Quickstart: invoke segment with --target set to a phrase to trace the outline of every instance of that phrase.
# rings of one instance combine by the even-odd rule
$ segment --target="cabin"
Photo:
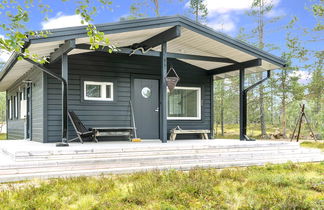
[[[170,130],[178,126],[185,130],[210,130],[209,139],[213,134],[214,80],[235,76],[240,76],[240,140],[248,140],[246,133],[246,92],[270,77],[270,71],[285,66],[286,62],[282,59],[243,42],[232,38],[182,16],[163,17],[148,18],[96,25],[97,29],[105,33],[117,50],[111,53],[107,53],[107,47],[103,46],[96,50],[90,50],[90,43],[85,26],[53,29],[47,37],[30,36],[21,51],[28,49],[31,53],[48,57],[48,63],[41,65],[28,58],[20,59],[17,53],[12,54],[0,73],[0,91],[6,91],[7,105],[7,139],[23,139],[45,143],[65,141],[76,137],[76,133],[67,114],[69,110],[73,110],[86,127],[133,127],[132,112],[136,126],[137,136],[143,139],[156,139],[166,143],[170,136]],[[244,86],[244,75],[257,72],[266,72],[265,78],[249,88]],[[172,91],[168,90],[166,78],[171,75],[180,79]],[[179,135],[179,138],[197,138],[196,134]],[[108,141],[123,137],[107,137]],[[133,104],[133,113],[129,103]]]

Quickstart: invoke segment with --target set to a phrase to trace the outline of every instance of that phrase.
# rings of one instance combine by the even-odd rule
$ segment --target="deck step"
[[[48,163],[40,162],[37,166],[36,164],[32,165],[14,165],[2,166],[0,171],[0,175],[14,173],[20,173],[46,171],[65,170],[69,169],[90,168],[117,168],[121,167],[144,166],[154,165],[175,164],[200,163],[219,162],[223,162],[223,163],[235,161],[239,162],[242,161],[254,160],[271,162],[274,159],[280,159],[288,161],[298,158],[298,159],[303,158],[320,157],[324,158],[323,154],[305,153],[299,153],[295,154],[268,155],[261,156],[241,155],[233,156],[230,158],[227,156],[212,155],[196,156],[183,156],[165,157],[157,156],[145,157],[138,159],[129,158],[119,159],[103,159],[97,160],[79,161],[71,161],[49,162]]]
[[[268,163],[284,163],[288,161],[299,162],[324,161],[324,155],[320,150],[314,149],[301,148],[298,143],[282,142],[261,142],[257,143],[253,142],[238,142],[234,144],[226,141],[218,145],[217,142],[205,141],[201,144],[198,142],[181,145],[180,143],[160,144],[125,144],[120,147],[107,145],[101,148],[100,144],[91,144],[89,149],[86,145],[79,145],[75,144],[68,148],[45,147],[47,145],[41,145],[42,149],[35,150],[26,148],[20,150],[1,147],[2,151],[5,155],[0,165],[0,182],[13,181],[36,178],[43,178],[73,176],[84,175],[93,175],[119,173],[126,173],[156,169],[166,170],[171,168],[176,169],[188,170],[195,167],[209,167],[220,168],[236,166],[262,165]]]
[[[271,145],[266,147],[256,147],[248,146],[250,147],[218,148],[212,147],[208,148],[204,147],[184,148],[164,148],[154,149],[150,148],[130,149],[124,149],[116,150],[112,149],[111,151],[102,150],[93,150],[89,151],[85,150],[81,151],[80,150],[74,151],[60,151],[50,152],[46,151],[24,152],[20,152],[13,155],[11,153],[10,157],[14,158],[16,161],[43,160],[77,159],[88,158],[114,157],[119,156],[117,157],[129,156],[130,154],[133,156],[142,156],[156,154],[163,154],[168,155],[183,153],[181,154],[190,153],[207,153],[205,152],[212,153],[235,152],[244,152],[267,151],[274,151],[281,150],[279,151],[294,150],[299,149],[299,145],[285,145],[275,146]]]
[[[257,165],[263,165],[269,163],[269,161],[251,160],[246,161],[217,162],[202,163],[172,164],[161,165],[147,166],[135,166],[119,168],[91,168],[85,169],[71,170],[70,171],[68,167],[61,171],[51,171],[41,172],[37,173],[33,172],[22,174],[9,174],[0,176],[0,182],[4,182],[25,180],[39,178],[43,179],[52,178],[64,177],[83,176],[90,176],[106,174],[121,174],[152,170],[166,170],[170,169],[187,170],[198,167],[205,168],[211,167],[214,168],[237,167]],[[302,158],[298,158],[292,159],[289,161],[298,162],[315,162],[324,160],[323,156],[312,156],[314,157]],[[288,162],[286,159],[274,159],[270,162],[275,164]]]
[[[91,157],[86,158],[86,154],[83,158],[68,158],[61,160],[36,161],[22,162],[17,162],[6,165],[1,165],[0,171],[4,169],[9,168],[43,167],[55,165],[56,166],[62,165],[77,164],[97,164],[103,162],[107,162],[111,163],[136,162],[156,160],[167,160],[190,159],[216,159],[223,160],[240,159],[265,158],[270,159],[274,156],[303,155],[312,155],[321,154],[320,150],[306,149],[299,149],[297,150],[278,150],[274,151],[234,152],[226,152],[216,153],[212,152],[198,153],[195,151],[184,153],[172,154],[156,153],[148,155],[137,155],[129,154],[121,156],[117,155],[118,156],[96,157],[89,156]]]

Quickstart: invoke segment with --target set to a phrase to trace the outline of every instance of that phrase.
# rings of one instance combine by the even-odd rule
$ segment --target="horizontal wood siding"
[[[105,53],[95,52],[69,56],[69,74],[68,105],[70,110],[74,110],[87,127],[104,126],[130,126],[131,124],[129,101],[131,98],[131,78],[136,77],[155,78],[160,75],[160,59],[155,57],[119,55],[112,55]],[[168,62],[172,64],[181,78],[179,85],[185,86],[202,87],[202,120],[190,121],[168,121],[168,130],[178,125],[185,129],[209,129],[210,125],[210,80],[205,71],[180,61],[172,59]],[[53,142],[61,140],[61,84],[55,79],[47,76],[47,135],[46,142]],[[85,101],[83,99],[83,93],[82,89],[84,80],[91,81],[105,81],[114,83],[114,102]],[[60,74],[60,61],[55,64],[48,65],[48,67]],[[69,121],[69,138],[75,137],[75,132]]]
[[[44,123],[43,125],[44,119],[44,97],[43,93],[44,89],[43,84],[44,84],[43,77],[43,73],[39,69],[35,69],[33,73],[33,77],[30,79],[33,81],[32,92],[32,140],[35,141],[43,142],[44,132]]]
[[[8,100],[11,96],[17,95],[17,93],[21,92],[25,85],[24,80],[30,80],[33,82],[32,89],[32,135],[31,140],[36,141],[43,142],[43,102],[44,104],[43,95],[43,73],[37,69],[33,69],[24,75],[8,90],[8,94],[7,96]],[[13,116],[12,120],[8,119],[8,139],[24,139],[25,119],[20,119],[20,99],[18,96],[18,120]]]

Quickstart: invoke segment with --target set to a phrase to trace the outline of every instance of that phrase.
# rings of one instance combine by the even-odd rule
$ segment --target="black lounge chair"
[[[82,144],[85,140],[90,140],[98,142],[96,138],[94,137],[94,133],[93,131],[86,128],[82,122],[75,113],[74,111],[69,111],[68,114],[70,120],[75,130],[78,137],[75,138],[68,141],[74,141],[79,139]]]

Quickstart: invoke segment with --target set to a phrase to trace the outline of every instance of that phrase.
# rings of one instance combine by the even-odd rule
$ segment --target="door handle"
[[[158,107],[153,111],[158,112],[159,112],[159,107]]]

